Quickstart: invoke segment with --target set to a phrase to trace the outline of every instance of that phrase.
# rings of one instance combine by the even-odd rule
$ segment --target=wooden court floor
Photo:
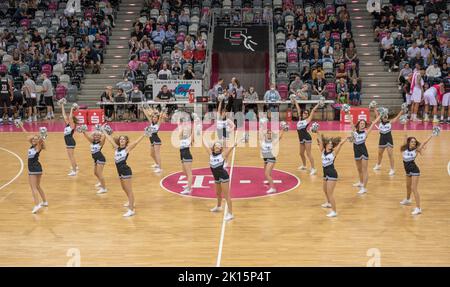
[[[165,191],[160,187],[161,177],[180,170],[178,150],[169,145],[170,132],[161,132],[163,165],[164,172],[160,177],[151,171],[148,141],[144,140],[130,155],[129,162],[134,174],[133,181],[137,204],[137,215],[126,220],[121,216],[125,211],[122,205],[126,200],[119,183],[113,161],[113,151],[109,144],[105,143],[104,152],[108,161],[105,174],[109,192],[100,196],[95,194],[92,164],[87,141],[78,134],[76,155],[80,169],[79,175],[71,179],[67,175],[69,164],[65,151],[62,133],[49,133],[47,148],[41,155],[44,172],[42,184],[51,206],[36,215],[31,215],[32,203],[26,172],[26,152],[29,145],[23,133],[0,133],[0,266],[66,266],[73,258],[74,251],[78,252],[81,266],[216,266],[222,232],[223,214],[211,214],[208,209],[214,206],[214,200],[182,197]],[[450,132],[444,130],[438,138],[433,138],[425,152],[417,161],[422,172],[419,187],[422,198],[423,215],[415,217],[410,215],[411,207],[400,206],[399,202],[405,197],[405,178],[399,150],[402,132],[394,131],[396,168],[397,175],[388,177],[388,162],[385,154],[381,173],[371,170],[375,163],[378,137],[376,131],[367,139],[370,156],[368,194],[360,197],[352,185],[357,179],[351,144],[345,145],[335,164],[340,177],[336,190],[339,217],[332,219],[326,218],[326,211],[319,206],[324,200],[320,168],[317,176],[309,176],[306,172],[296,171],[299,164],[297,137],[295,131],[291,131],[283,138],[276,168],[295,174],[302,181],[296,190],[275,196],[234,202],[235,219],[225,225],[219,266],[365,266],[371,258],[369,250],[376,250],[381,266],[450,266],[450,177],[446,168],[449,161]],[[260,166],[259,149],[239,147],[236,151],[234,166]],[[202,148],[193,148],[194,167],[208,167],[207,156]],[[316,165],[320,167],[320,154],[315,144],[313,150]],[[409,132],[424,140],[430,131]],[[21,164],[15,153],[24,161],[24,171],[19,175]],[[330,135],[345,135],[349,132],[323,132]],[[138,137],[139,132],[129,132],[132,140]]]

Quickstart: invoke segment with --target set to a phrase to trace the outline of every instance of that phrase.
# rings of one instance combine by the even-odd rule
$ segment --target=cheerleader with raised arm
[[[27,138],[31,145],[28,151],[28,175],[29,183],[31,188],[34,205],[32,212],[34,214],[38,212],[42,207],[48,207],[48,202],[45,194],[41,186],[41,180],[43,172],[42,166],[39,160],[40,152],[45,149],[45,136],[41,135],[33,135]],[[18,123],[23,132],[28,133],[21,122]]]
[[[128,136],[123,135],[114,138],[107,134],[105,130],[102,131],[108,141],[111,143],[115,151],[114,159],[121,184],[122,189],[126,194],[129,201],[123,205],[129,210],[122,216],[126,217],[135,216],[135,201],[134,194],[132,190],[132,171],[126,162],[128,158],[130,152],[140,143],[145,136],[144,134],[139,137],[135,142],[129,144],[129,140]]]
[[[306,158],[307,157],[310,162],[311,166],[310,175],[314,175],[318,172],[315,168],[314,159],[311,150],[312,138],[307,129],[308,126],[312,120],[315,113],[319,106],[319,102],[311,111],[311,113],[306,109],[302,111],[297,101],[293,98],[292,102],[295,106],[297,110],[299,116],[299,120],[297,123],[297,130],[299,141],[299,151],[302,162],[302,164],[299,168],[299,170],[306,170]],[[307,156],[305,157],[305,151]]]
[[[228,142],[230,141],[231,135],[235,128],[235,125],[232,120],[228,119],[226,110],[224,100],[219,100],[216,122],[217,136],[223,147],[227,147],[229,145]],[[226,168],[228,160],[228,159],[226,156],[224,165]]]
[[[90,144],[91,153],[94,163],[94,174],[98,180],[98,182],[95,186],[99,189],[97,194],[102,194],[107,192],[105,181],[103,174],[104,167],[106,163],[105,157],[102,152],[103,147],[105,142],[105,137],[101,131],[95,131],[90,134],[89,135],[85,129],[81,129],[80,131],[84,136]]]
[[[186,195],[191,194],[192,190],[192,181],[193,177],[192,172],[192,166],[193,158],[190,149],[194,141],[194,128],[190,122],[187,124],[182,122],[179,133],[180,147],[180,158],[182,166],[183,172],[186,176],[187,180],[187,185],[182,188],[184,189],[180,194]]]
[[[411,215],[417,215],[422,213],[419,191],[418,190],[418,186],[420,174],[420,170],[415,161],[418,154],[421,154],[425,147],[429,142],[433,136],[433,134],[428,137],[422,145],[415,137],[407,135],[406,125],[405,123],[404,128],[405,133],[404,142],[400,149],[402,153],[404,167],[406,175],[406,198],[399,203],[402,205],[408,205],[412,203],[411,194],[413,194],[416,202],[416,208],[412,211]]]
[[[366,141],[369,135],[373,129],[375,125],[380,119],[380,114],[372,123],[368,129],[366,120],[359,120],[354,126],[351,120],[352,129],[354,157],[359,177],[359,182],[353,185],[360,188],[358,194],[363,194],[367,193],[368,173],[368,161],[369,157],[368,152],[366,145]]]
[[[224,218],[225,221],[233,220],[234,216],[232,210],[232,205],[231,196],[229,190],[229,184],[230,178],[228,173],[224,166],[225,159],[237,145],[236,142],[232,147],[226,148],[219,142],[215,142],[212,147],[204,146],[209,155],[210,167],[214,178],[216,194],[217,198],[217,205],[209,211],[214,212],[218,212],[222,210],[222,194],[224,195],[227,205],[228,211]]]
[[[149,137],[150,143],[150,154],[155,163],[152,167],[154,168],[154,173],[162,173],[161,156],[161,148],[162,142],[158,134],[159,129],[161,124],[166,117],[166,113],[164,112],[159,113],[157,110],[143,108],[143,111],[148,120],[150,124],[151,136]]]
[[[325,195],[326,199],[325,203],[321,205],[324,208],[330,208],[333,210],[327,214],[327,217],[337,217],[337,211],[336,204],[334,196],[334,191],[338,178],[338,174],[334,166],[334,162],[342,147],[348,139],[343,140],[339,137],[328,138],[318,133],[317,139],[319,148],[321,153],[323,172],[323,191]]]
[[[73,113],[76,109],[76,106],[71,106],[70,111],[68,117],[65,111],[64,105],[65,104],[61,103],[62,116],[66,125],[64,129],[64,138],[66,146],[67,153],[71,164],[71,170],[67,176],[76,176],[78,172],[78,167],[75,158],[74,151],[76,146],[76,142],[73,136],[76,128],[77,120]]]
[[[392,176],[395,174],[394,163],[393,148],[394,146],[392,134],[392,124],[398,121],[404,111],[400,111],[395,118],[389,121],[388,115],[382,115],[381,120],[378,127],[380,133],[378,153],[378,157],[377,162],[373,169],[377,171],[381,169],[381,164],[385,150],[387,150],[388,155],[390,163],[390,168],[389,175]],[[374,109],[376,116],[380,116],[380,114],[377,109]]]
[[[276,162],[276,158],[274,154],[274,147],[279,143],[282,138],[284,130],[280,130],[279,136],[275,138],[271,130],[267,130],[260,133],[260,139],[261,155],[263,159],[264,163],[264,171],[265,177],[268,182],[269,188],[267,191],[267,194],[277,193],[276,192],[272,176],[272,172],[275,166]]]

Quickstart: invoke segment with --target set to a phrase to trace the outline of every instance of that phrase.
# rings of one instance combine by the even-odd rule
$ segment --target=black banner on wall
[[[245,52],[249,53],[256,52],[268,52],[269,47],[268,42],[268,32],[269,34],[268,26],[259,26],[237,27],[222,27],[215,27],[213,48],[215,52]]]

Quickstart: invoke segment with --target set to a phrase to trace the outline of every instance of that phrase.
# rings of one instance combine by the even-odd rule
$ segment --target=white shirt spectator
[[[382,41],[381,42],[382,46],[384,49],[388,49],[392,47],[393,43],[393,39],[389,34],[389,39],[387,36],[383,37]]]
[[[435,65],[431,65],[426,69],[426,73],[427,77],[437,78],[441,77],[441,72],[440,67],[436,65],[436,68]]]
[[[172,75],[171,71],[168,69],[161,69],[158,73],[158,78],[161,79],[170,79]]]
[[[57,53],[57,58],[56,56],[57,63],[61,63],[64,67],[66,65],[68,60],[67,55],[66,53]]]
[[[429,57],[427,56],[429,56],[431,52],[429,48],[421,48],[420,50],[421,56],[425,59]]]
[[[408,14],[404,9],[400,9],[397,11],[396,18],[397,20],[402,21]]]
[[[288,39],[286,42],[286,49],[288,52],[297,51],[297,43],[296,39]]]
[[[416,46],[415,48],[412,46],[407,49],[407,55],[409,59],[415,58],[417,54],[421,52],[420,50],[421,49]]]

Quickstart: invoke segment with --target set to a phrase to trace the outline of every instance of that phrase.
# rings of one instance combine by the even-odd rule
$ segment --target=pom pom
[[[40,127],[39,130],[40,136],[41,138],[46,139],[47,137],[47,128],[45,127]]]
[[[349,113],[351,108],[351,106],[347,104],[345,104],[342,106],[342,110],[346,113]]]
[[[145,127],[144,132],[145,136],[150,137],[151,137],[152,133],[151,127],[150,126],[146,126],[148,127]]]
[[[84,124],[77,127],[77,132],[82,133],[87,131],[88,129],[87,125]]]
[[[407,114],[409,110],[408,109],[408,105],[406,102],[401,105],[401,109],[403,112],[403,113]]]
[[[320,108],[323,108],[325,105],[325,97],[321,96],[319,99],[319,102],[318,103]]]
[[[57,103],[59,106],[63,105],[67,103],[67,100],[64,98],[63,98],[59,100],[58,99]]]
[[[18,129],[22,124],[22,123],[21,119],[15,119],[14,122],[15,125]]]
[[[225,95],[223,94],[219,94],[217,97],[217,99],[219,102],[224,101],[225,97]]]
[[[408,118],[406,114],[402,115],[401,115],[399,119],[399,122],[402,124],[406,124],[408,120]]]
[[[311,132],[316,133],[317,133],[318,130],[320,125],[318,124],[320,123],[314,122],[313,122],[311,126]]]
[[[289,97],[289,98],[291,101],[295,101],[296,99],[296,95],[295,94],[291,94]]]
[[[369,104],[369,108],[371,109],[376,108],[378,104],[377,103],[377,102],[373,100],[373,102],[372,100]]]
[[[77,103],[73,103],[72,107],[74,111],[75,110],[78,110],[79,109],[79,105]]]
[[[379,106],[378,111],[381,116],[381,117],[385,117],[388,116],[389,112],[390,111],[386,108],[384,107],[380,107]]]
[[[437,125],[433,127],[432,131],[432,135],[434,136],[438,136],[440,134],[441,128],[439,125]]]
[[[102,126],[102,130],[105,131],[106,134],[111,135],[113,133],[113,129],[108,125],[106,124]]]
[[[281,129],[285,131],[288,131],[289,130],[289,126],[285,121],[281,121],[280,124]]]
[[[94,130],[100,132],[101,132],[102,128],[103,127],[99,124],[97,124],[94,126]]]

